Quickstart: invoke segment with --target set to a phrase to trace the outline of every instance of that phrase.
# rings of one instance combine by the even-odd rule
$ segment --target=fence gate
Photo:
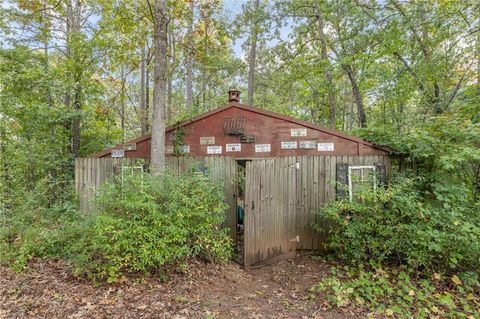
[[[289,258],[295,256],[297,237],[295,233],[296,178],[297,170],[295,157],[278,158],[255,160],[246,163],[245,208],[244,257],[245,268],[249,269]]]

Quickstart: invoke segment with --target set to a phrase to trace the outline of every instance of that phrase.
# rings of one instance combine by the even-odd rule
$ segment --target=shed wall
[[[357,141],[325,132],[288,121],[281,117],[268,116],[241,108],[231,107],[207,117],[184,125],[185,133],[184,144],[190,147],[189,156],[229,156],[239,158],[260,158],[294,156],[322,156],[343,155],[347,156],[364,155],[384,155],[387,151],[361,143]],[[224,131],[224,120],[230,117],[245,117],[245,135],[255,135],[256,143],[241,143],[241,152],[226,152],[226,144],[240,143],[240,137],[226,135]],[[314,141],[318,143],[334,143],[334,151],[318,151],[318,149],[281,149],[281,142],[299,142],[302,141]],[[136,151],[125,151],[125,157],[150,158],[150,137],[136,143]],[[209,146],[222,146],[222,153],[217,155],[210,155],[206,153]],[[255,152],[255,144],[270,144],[271,152]],[[291,129],[307,129],[307,135],[300,137],[291,137]],[[166,147],[173,147],[173,131],[166,131]],[[209,145],[200,145],[200,137],[213,137],[216,143]],[[110,157],[112,153],[107,153],[101,157]]]

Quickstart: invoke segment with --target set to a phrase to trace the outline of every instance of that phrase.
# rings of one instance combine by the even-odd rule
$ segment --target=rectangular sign
[[[241,150],[241,144],[239,143],[235,143],[233,144],[226,144],[226,152],[240,152]]]
[[[255,143],[256,139],[255,135],[242,135],[240,138],[240,142],[243,143]]]
[[[136,143],[128,143],[124,144],[124,150],[127,151],[134,151],[138,148],[136,148]]]
[[[182,147],[181,145],[180,151],[182,154],[186,154],[190,153],[190,146],[188,145],[183,145]],[[174,146],[168,145],[166,145],[165,148],[165,153],[168,154],[173,154],[174,152]]]
[[[255,147],[255,152],[270,152],[271,150],[271,145],[269,144],[256,144]]]
[[[112,158],[122,158],[126,155],[124,155],[124,150],[122,149],[118,149],[116,150],[112,150],[111,155]]]
[[[215,137],[200,137],[200,144],[203,145],[210,145],[215,144]]]
[[[319,143],[317,144],[318,146],[318,151],[334,151],[334,143]]]
[[[314,149],[318,146],[317,145],[316,141],[299,141],[299,148],[302,149]]]
[[[307,136],[307,129],[305,128],[294,128],[296,129],[291,129],[291,136],[297,137],[302,136]]]
[[[208,146],[207,149],[207,154],[221,154],[222,152],[222,146]]]
[[[295,141],[282,141],[281,144],[281,149],[297,149],[297,142]]]

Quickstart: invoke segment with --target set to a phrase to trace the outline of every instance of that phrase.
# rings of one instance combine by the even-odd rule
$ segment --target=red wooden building
[[[209,171],[208,177],[222,184],[224,189],[225,201],[228,205],[223,226],[229,228],[236,244],[238,256],[243,256],[244,268],[250,268],[293,256],[297,250],[324,250],[325,239],[311,227],[317,221],[317,212],[325,204],[339,197],[354,199],[357,187],[382,185],[386,184],[391,166],[388,148],[372,144],[365,140],[314,124],[240,103],[239,92],[232,89],[229,93],[229,104],[173,126],[166,129],[167,163],[174,172],[183,173],[194,163],[202,165]],[[146,135],[95,154],[94,158],[76,159],[76,187],[80,200],[80,207],[89,210],[89,198],[93,198],[96,189],[115,172],[115,168],[136,164],[136,158],[150,159],[150,136]],[[238,210],[244,208],[244,221],[240,220]],[[183,153],[188,156],[170,156]]]
[[[388,155],[388,149],[374,144],[360,138],[352,136],[308,122],[243,104],[239,102],[239,91],[231,90],[229,94],[229,104],[170,127],[166,131],[166,155],[174,155],[174,134],[179,130],[184,130],[183,144],[181,148],[185,155],[198,157],[209,156],[229,156],[241,159],[311,155],[322,156],[336,155],[349,156]],[[94,154],[93,158],[114,157],[150,158],[150,135],[146,135]]]

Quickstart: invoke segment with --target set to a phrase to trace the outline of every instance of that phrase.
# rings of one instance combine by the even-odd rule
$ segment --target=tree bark
[[[78,43],[72,46],[73,39],[80,33],[81,25],[81,14],[82,8],[81,1],[77,0],[73,4],[71,0],[67,2],[67,32],[66,36],[67,40],[67,56],[73,63],[73,74],[72,74],[74,81],[73,103],[72,104],[74,113],[72,121],[72,125],[71,129],[72,133],[71,148],[71,153],[73,158],[77,158],[79,156],[80,144],[81,124],[80,126],[81,118],[80,114],[82,103],[82,95],[83,91],[82,82],[83,71],[79,64],[79,60]],[[67,92],[65,99],[65,103],[68,107],[71,102],[71,98],[70,93]]]
[[[358,117],[359,119],[359,123],[362,128],[366,127],[366,118],[363,101],[361,93],[357,84],[353,70],[351,66],[347,64],[347,65],[344,66],[345,72],[346,72],[352,87],[352,91],[355,102],[357,106]]]
[[[187,112],[193,110],[193,66],[192,68],[193,62],[193,33],[194,13],[195,5],[193,0],[190,3],[190,18],[188,22],[188,28],[187,26],[189,40],[188,42],[187,49],[188,53],[186,55],[187,60],[186,67],[186,102]]]
[[[335,129],[336,119],[336,108],[335,106],[334,95],[332,77],[330,69],[330,63],[328,59],[327,50],[327,46],[325,38],[324,29],[324,23],[323,19],[320,4],[317,0],[315,9],[316,11],[317,21],[319,32],[319,37],[321,45],[321,50],[322,60],[325,78],[328,88],[329,111],[330,119],[330,127]]]
[[[143,135],[147,134],[147,130],[148,114],[146,111],[146,57],[145,48],[142,48],[141,59],[140,91],[140,116],[141,134]]]
[[[254,80],[255,76],[256,58],[257,44],[258,30],[258,20],[257,16],[259,8],[259,0],[254,0],[254,20],[252,24],[251,35],[251,42],[249,58],[249,64],[248,87],[248,104],[253,106],[254,100]]]
[[[167,108],[166,121],[168,122],[170,116],[173,110],[172,107],[173,84],[173,75],[175,70],[176,58],[175,49],[176,51],[175,44],[175,39],[173,30],[168,32],[168,42],[167,40],[169,55],[169,65],[167,83]],[[174,28],[172,24],[171,29]]]
[[[154,44],[155,48],[154,61],[154,96],[152,116],[151,154],[151,171],[153,175],[157,176],[163,173],[165,166],[165,130],[166,126],[167,86],[168,61],[167,57],[168,41],[168,9],[166,0],[156,0],[154,12]]]
[[[204,58],[202,69],[202,92],[201,90],[202,98],[202,103],[203,111],[207,111],[206,100],[207,89],[208,83],[207,84],[208,79],[208,71],[207,67],[206,62],[205,60],[209,53],[208,48],[208,39],[209,23],[208,14],[204,12],[204,23],[205,27],[203,39],[204,50],[203,54]]]
[[[150,117],[150,77],[149,64],[149,60],[148,58],[146,63],[145,78],[145,118],[146,132],[147,134],[150,130],[150,125],[149,121]]]
[[[480,97],[480,32],[477,31],[476,44],[476,49],[477,69],[476,80],[477,88],[477,92]],[[474,16],[476,16],[479,21],[480,19],[480,3],[477,2],[477,4]]]
[[[121,66],[121,82],[120,103],[120,111],[121,121],[122,139],[122,143],[125,143],[126,137],[125,117],[126,113],[126,83],[125,66]]]

